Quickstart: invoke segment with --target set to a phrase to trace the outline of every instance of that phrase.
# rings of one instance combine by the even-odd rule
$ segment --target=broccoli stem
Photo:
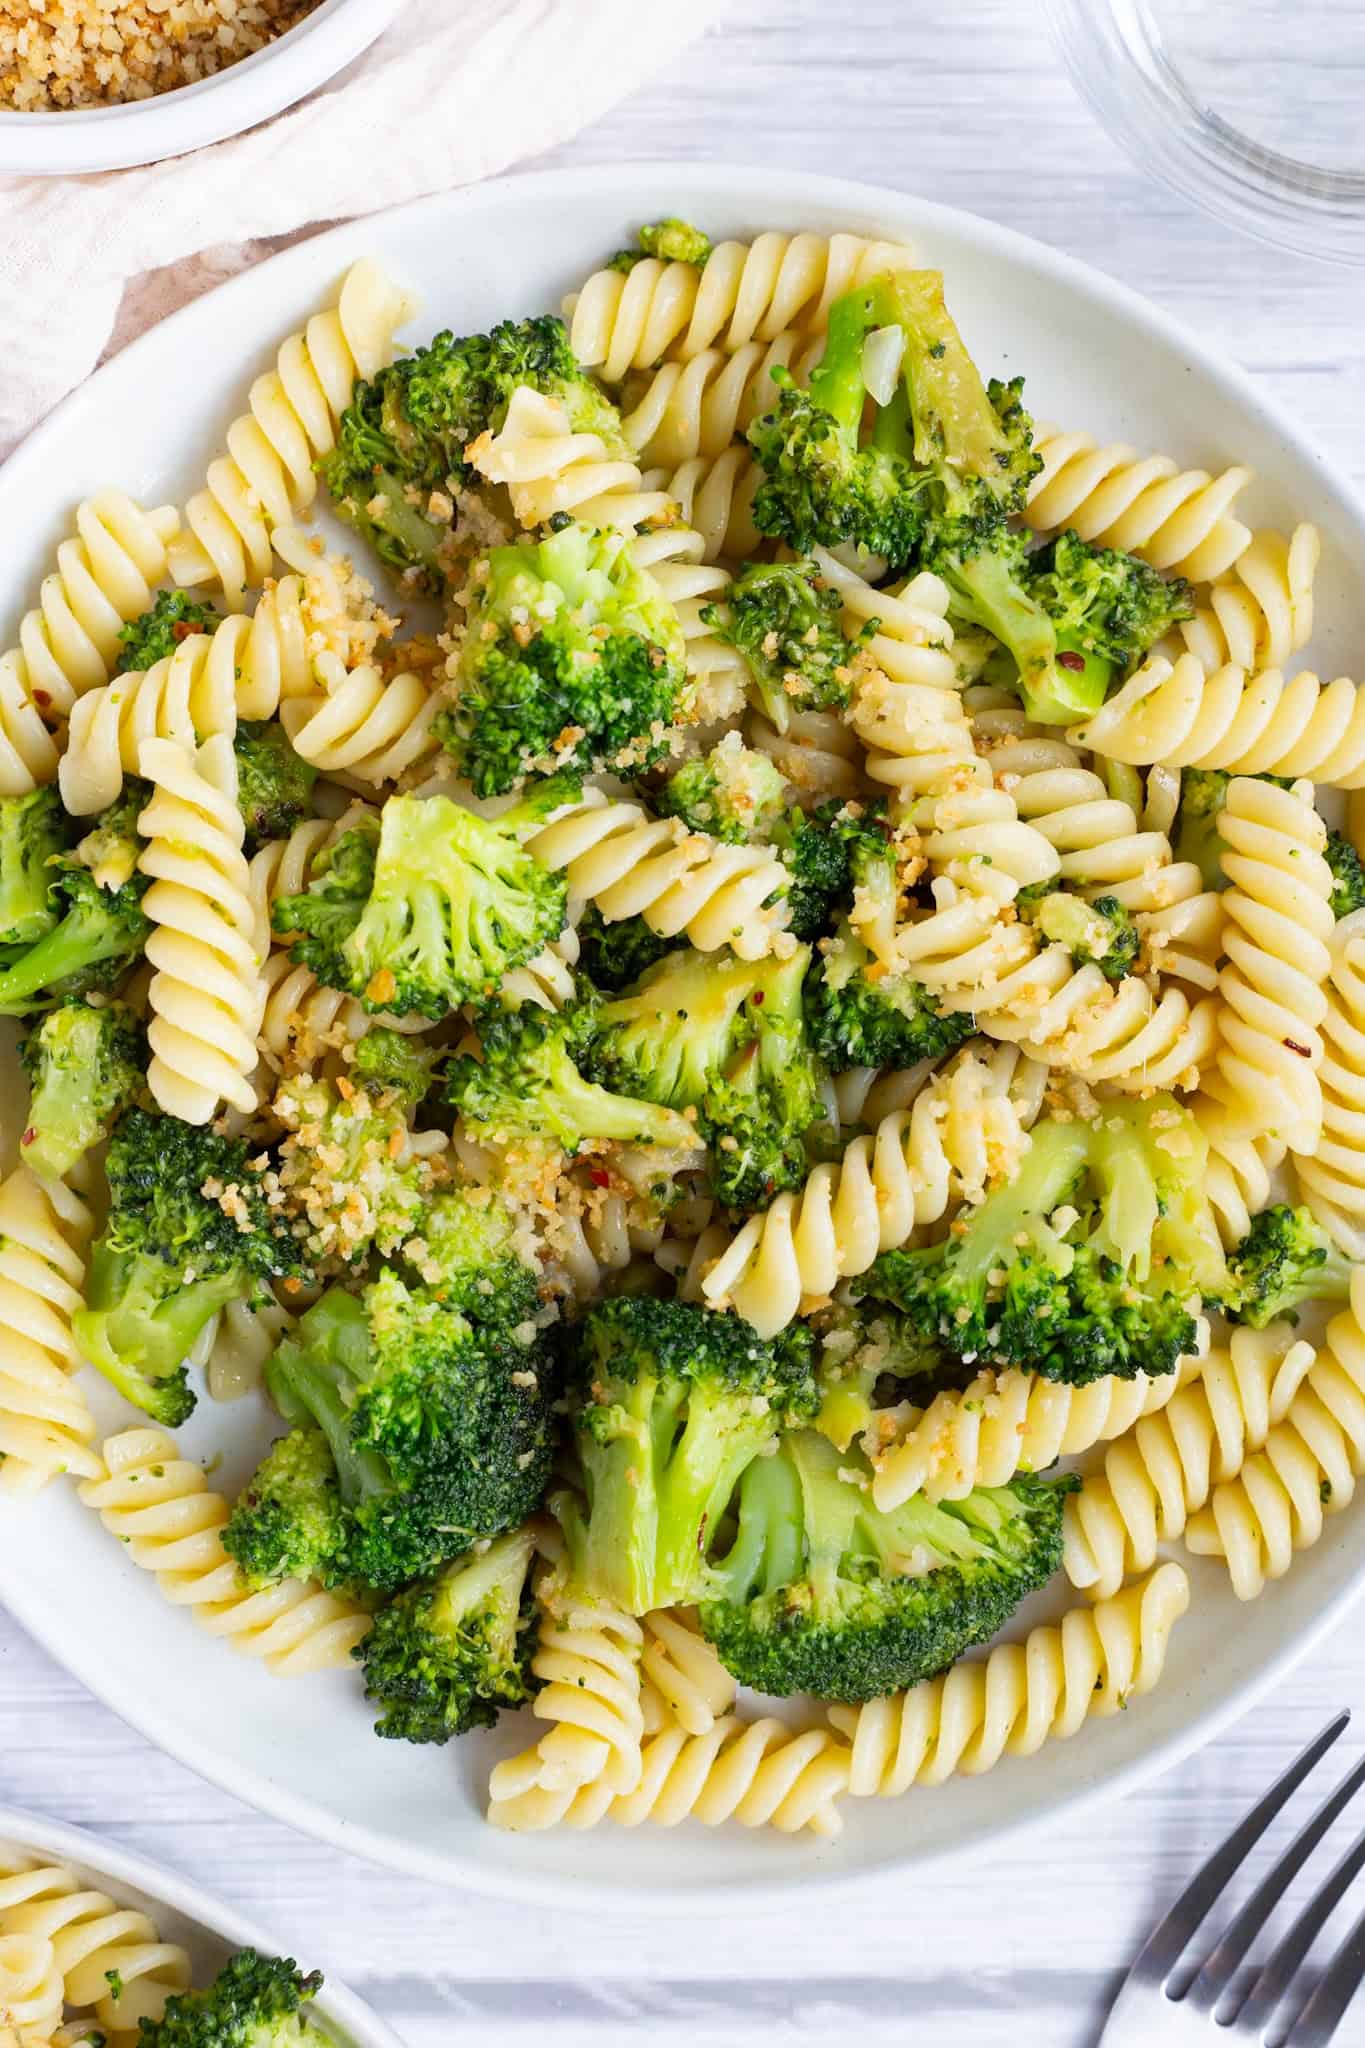
[[[24,1015],[44,992],[130,950],[128,923],[94,905],[78,902],[70,909],[65,918],[0,975],[0,1014]]]

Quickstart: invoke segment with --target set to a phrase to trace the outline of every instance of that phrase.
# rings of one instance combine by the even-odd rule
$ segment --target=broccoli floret
[[[1330,903],[1334,917],[1339,920],[1365,906],[1365,865],[1353,844],[1340,832],[1328,831],[1325,854],[1333,876],[1333,886]]]
[[[654,806],[660,813],[679,817],[691,830],[707,832],[726,843],[741,844],[767,837],[786,809],[788,784],[768,754],[745,747],[737,731],[725,735],[706,755],[687,760],[670,775],[658,793]]]
[[[1261,1330],[1283,1315],[1295,1320],[1299,1305],[1314,1300],[1343,1301],[1349,1296],[1351,1264],[1306,1208],[1281,1203],[1255,1216],[1249,1231],[1229,1259],[1229,1285],[1223,1306],[1233,1319]]]
[[[1078,966],[1095,964],[1108,981],[1118,981],[1133,972],[1140,948],[1140,936],[1134,916],[1114,896],[1102,896],[1090,902],[1065,890],[1044,886],[1025,903],[1023,891],[1018,906],[1021,918],[1034,925],[1047,942],[1064,946]]]
[[[999,528],[970,551],[929,540],[925,560],[945,579],[952,594],[948,616],[985,629],[1003,644],[1017,671],[1016,684],[1029,717],[1042,724],[1070,724],[1089,716],[1103,703],[1114,681],[1141,658],[1171,625],[1193,613],[1188,585],[1165,578],[1135,556],[1090,545],[1068,531],[1037,553],[1028,554],[1026,536]]]
[[[47,787],[19,796],[0,798],[0,948],[28,947],[51,930],[61,913],[55,866],[69,841],[69,824],[55,788]]]
[[[1062,1507],[1076,1480],[1019,1478],[1001,1488],[978,1487],[960,1500],[932,1504],[917,1493],[896,1509],[880,1511],[872,1504],[872,1473],[862,1455],[843,1452],[809,1429],[782,1437],[774,1454],[749,1463],[739,1484],[734,1540],[709,1563],[710,1595],[699,1608],[703,1631],[735,1678],[763,1693],[858,1701],[888,1696],[945,1670],[972,1646],[994,1635],[1026,1597],[1044,1584],[1062,1564]]]
[[[874,863],[887,859],[887,830],[882,803],[842,803],[837,799],[825,799],[809,813],[795,808],[769,830],[768,837],[788,868],[787,898],[791,931],[796,938],[809,944],[831,932],[837,912],[851,907],[855,885]]]
[[[473,1329],[464,1317],[423,1288],[410,1288],[388,1269],[359,1298],[334,1285],[308,1310],[265,1368],[268,1387],[287,1422],[316,1424],[326,1437],[335,1464],[345,1520],[344,1548],[332,1561],[332,1577],[382,1590],[397,1587],[525,1519],[543,1494],[552,1452],[552,1378],[539,1349]]]
[[[842,1451],[869,1425],[879,1392],[905,1380],[915,1381],[914,1396],[922,1406],[945,1377],[942,1346],[916,1328],[904,1314],[883,1303],[837,1301],[811,1319],[818,1350],[817,1377],[821,1392],[821,1406],[814,1426]],[[892,1402],[900,1397],[897,1389],[888,1392]]]
[[[298,933],[292,954],[329,986],[350,991],[371,1011],[415,1012],[438,1020],[467,1000],[485,1001],[495,996],[502,977],[559,935],[565,923],[567,884],[522,849],[518,834],[565,799],[572,784],[554,779],[540,786],[524,804],[490,822],[443,797],[391,796],[384,807],[377,843],[371,826],[346,833],[315,861],[308,891],[276,903],[277,926]]]
[[[78,1348],[131,1403],[171,1427],[184,1420],[196,1404],[182,1363],[211,1316],[234,1300],[255,1298],[272,1279],[298,1279],[306,1274],[298,1244],[268,1202],[262,1169],[249,1162],[247,1144],[169,1116],[134,1108],[124,1112],[110,1142],[106,1163],[110,1203],[107,1222],[92,1251],[84,1306],[72,1319]]]
[[[807,1007],[811,1034],[817,1053],[837,1073],[858,1066],[906,1067],[948,1053],[970,1036],[974,1026],[970,1014],[939,1014],[932,992],[906,971],[883,971],[845,920],[832,939],[823,942],[807,982]]]
[[[390,1739],[442,1744],[477,1727],[493,1727],[501,1709],[525,1704],[536,1688],[529,1666],[538,1631],[528,1583],[535,1545],[533,1531],[526,1526],[447,1566],[439,1575],[400,1592],[379,1613],[367,1638],[351,1653],[364,1665],[366,1697],[382,1707],[375,1733]]]
[[[170,1996],[161,2020],[140,2019],[136,2048],[328,2048],[333,2036],[311,2025],[303,2009],[311,2002],[324,1983],[320,1973],[302,1974],[292,1959],[272,1959],[247,1948],[236,1954],[208,1989]]]
[[[481,1058],[466,1054],[453,1060],[448,1070],[448,1099],[468,1123],[482,1128],[493,1141],[519,1133],[541,1133],[572,1153],[585,1139],[695,1149],[699,1141],[695,1126],[671,1108],[614,1092],[584,1077],[576,1061],[584,1040],[583,1020],[573,1015],[527,1008],[485,1016],[479,1027]]]
[[[142,906],[149,878],[134,872],[140,843],[129,816],[137,795],[128,792],[97,820],[89,838],[72,852],[52,857],[49,907],[56,919],[25,949],[9,957],[0,974],[0,1015],[22,1016],[40,1012],[69,996],[115,989],[144,949],[151,927]],[[114,886],[102,886],[86,863],[92,841],[97,855],[109,861],[121,876],[125,868],[128,875]]]
[[[230,1518],[221,1533],[221,1541],[250,1585],[260,1588],[289,1579],[318,1579],[327,1585],[336,1583],[337,1561],[346,1555],[346,1523],[336,1468],[326,1436],[319,1428],[305,1423],[276,1441],[235,1501]]]
[[[118,635],[120,647],[115,673],[142,673],[173,654],[182,641],[197,634],[211,634],[221,622],[221,614],[213,607],[196,599],[183,589],[159,591],[151,608],[121,628]]]
[[[430,493],[473,481],[465,451],[482,433],[500,428],[512,393],[523,384],[564,402],[573,432],[600,433],[613,457],[628,455],[615,409],[576,363],[561,321],[543,317],[498,325],[489,334],[458,338],[444,331],[427,346],[359,385],[341,421],[336,448],[320,463],[321,472],[341,516],[368,538],[383,561],[432,583],[442,580],[441,550],[450,530],[429,513]]]
[[[798,1324],[772,1342],[763,1340],[739,1318],[718,1316],[690,1305],[635,1296],[597,1304],[578,1327],[570,1369],[574,1429],[586,1493],[586,1507],[571,1499],[554,1502],[567,1536],[575,1584],[633,1614],[692,1601],[704,1586],[704,1548],[746,1465],[768,1447],[777,1429],[814,1413],[818,1404],[808,1330]]]
[[[296,752],[279,721],[239,722],[233,741],[238,774],[238,805],[244,821],[248,854],[267,841],[286,837],[309,811],[317,769]]]
[[[870,619],[850,642],[841,626],[842,602],[839,592],[824,581],[814,561],[750,565],[729,585],[725,604],[704,607],[702,620],[742,654],[750,677],[752,699],[779,732],[787,731],[793,712],[845,706],[849,701],[858,652],[875,635],[877,622]]]
[[[753,423],[748,436],[766,476],[754,499],[754,523],[802,551],[817,541],[831,548],[853,542],[896,567],[911,560],[932,530],[936,546],[973,552],[1008,514],[1021,510],[1028,482],[1039,466],[1018,385],[984,384],[945,306],[940,274],[921,270],[882,277],[843,295],[831,307],[826,348],[803,393],[786,370],[772,371],[778,392],[776,408]],[[898,329],[902,350],[894,387],[865,432],[867,343],[872,333]]]
[[[391,1255],[419,1226],[438,1183],[438,1165],[413,1152],[402,1099],[391,1090],[350,1086],[344,1092],[336,1083],[304,1074],[285,1080],[275,1098],[272,1112],[288,1133],[281,1146],[278,1179],[284,1209],[312,1260],[354,1265],[372,1250]]]
[[[712,1151],[712,1182],[718,1198],[731,1207],[754,1207],[804,1180],[808,1168],[802,1138],[819,1113],[818,1075],[804,1031],[802,989],[810,954],[798,947],[787,960],[751,963],[688,951],[674,953],[648,971],[637,986],[593,1012],[589,1068],[599,1079],[679,1110],[694,1109],[699,1130]]]
[[[1028,1151],[1012,1181],[960,1216],[947,1239],[918,1249],[884,1253],[853,1291],[895,1303],[920,1331],[963,1360],[1035,1371],[1045,1378],[1080,1385],[1109,1374],[1125,1378],[1169,1373],[1196,1342],[1193,1307],[1199,1296],[1219,1300],[1228,1281],[1215,1222],[1203,1191],[1208,1149],[1195,1120],[1168,1095],[1141,1102],[1105,1102],[1090,1121],[1045,1119],[1034,1127]]]
[[[578,968],[598,990],[614,994],[634,982],[644,971],[670,952],[687,944],[685,936],[665,937],[655,932],[642,916],[634,915],[609,923],[595,905],[588,905],[576,926],[579,945]]]
[[[633,773],[661,759],[668,747],[668,729],[688,708],[684,639],[677,614],[649,573],[635,566],[628,535],[569,524],[541,539],[493,549],[474,570],[475,598],[463,638],[454,701],[435,723],[441,740],[481,797],[505,793],[534,773],[560,768],[613,766]]]
[[[436,1071],[446,1049],[428,1043],[425,1039],[378,1024],[370,1029],[356,1046],[350,1073],[368,1092],[378,1096],[382,1103],[393,1097],[409,1114],[416,1110],[436,1086]]]
[[[516,1248],[517,1222],[509,1203],[494,1189],[474,1188],[453,1190],[437,1195],[425,1209],[417,1229],[402,1249],[409,1264],[442,1303],[460,1311],[472,1324],[516,1332],[532,1321],[539,1307],[538,1275]]]
[[[96,1008],[77,996],[53,1009],[24,1042],[20,1053],[33,1090],[20,1148],[20,1159],[41,1174],[60,1179],[95,1145],[107,1137],[122,1112],[143,1089],[147,1062],[146,1035],[141,1021],[125,1005],[113,1001]]]
[[[707,262],[712,250],[711,238],[691,224],[676,217],[666,217],[638,229],[637,247],[620,249],[608,261],[606,269],[627,272],[647,257],[667,262],[682,262],[701,267]]]

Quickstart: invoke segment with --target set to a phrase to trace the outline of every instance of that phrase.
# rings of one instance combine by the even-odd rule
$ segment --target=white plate
[[[252,379],[358,255],[370,252],[425,295],[417,333],[482,329],[498,318],[551,307],[644,219],[681,212],[720,236],[772,227],[855,228],[910,237],[925,262],[946,271],[950,303],[987,371],[1026,374],[1032,409],[1212,469],[1247,460],[1262,478],[1238,509],[1282,526],[1308,515],[1324,530],[1317,651],[1324,674],[1349,671],[1364,623],[1353,568],[1365,558],[1365,515],[1345,486],[1244,376],[1142,300],[1078,263],[981,220],[873,188],[754,169],[678,165],[537,175],[449,195],[319,237],[191,305],[97,374],[0,473],[0,607],[8,639],[81,495],[113,479],[151,504],[194,487]],[[375,1740],[357,1686],[345,1676],[287,1682],[268,1677],[165,1603],[64,1486],[0,1518],[0,1598],[97,1695],[169,1751],[243,1798],[320,1836],[399,1868],[481,1890],[576,1905],[611,1895],[723,1906],[973,1851],[1155,1772],[1210,1736],[1302,1656],[1360,1592],[1365,1499],[1329,1523],[1323,1541],[1249,1609],[1237,1604],[1220,1567],[1193,1562],[1194,1610],[1177,1629],[1164,1685],[1124,1714],[989,1774],[890,1802],[850,1803],[844,1838],[829,1845],[731,1828],[504,1835],[485,1828],[479,1816],[491,1746],[525,1739],[516,1727],[429,1752]],[[203,1404],[185,1436],[195,1455],[227,1448],[222,1480],[240,1477],[269,1436],[263,1408]]]
[[[194,1984],[208,1984],[235,1951],[249,1947],[270,1956],[292,1953],[287,1936],[267,1933],[175,1871],[108,1844],[92,1834],[16,1808],[0,1805],[0,1844],[73,1868],[84,1884],[104,1891],[121,1906],[143,1910],[156,1924],[164,1940],[182,1945],[190,1956]],[[296,1957],[303,1969],[324,1968],[325,1985],[307,2011],[343,2048],[404,2048],[398,2036],[314,1957]]]

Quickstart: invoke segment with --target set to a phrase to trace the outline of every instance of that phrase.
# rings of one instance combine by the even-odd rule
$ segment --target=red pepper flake
[[[1286,1048],[1298,1055],[1307,1058],[1312,1058],[1311,1048],[1289,1038],[1285,1038],[1282,1042]]]
[[[50,694],[41,688],[35,687],[31,692],[33,700],[38,706],[49,707],[52,701]]]
[[[765,996],[766,992],[760,989],[753,992],[751,1000],[755,1007],[762,1006],[765,1001]]]
[[[1058,665],[1072,672],[1083,672],[1085,665],[1084,656],[1078,652],[1068,650],[1059,652],[1057,658]]]
[[[175,642],[180,642],[203,632],[202,627],[187,620],[178,620],[173,623],[172,632]]]
[[[610,1186],[610,1175],[604,1168],[591,1168],[589,1172],[589,1178],[593,1185],[600,1188],[606,1188]]]
[[[37,1134],[35,1127],[29,1127],[24,1131],[21,1144],[26,1146],[31,1144],[35,1141]]]

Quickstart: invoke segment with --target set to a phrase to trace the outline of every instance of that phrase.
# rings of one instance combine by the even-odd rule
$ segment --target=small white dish
[[[72,395],[0,471],[0,648],[9,645],[83,494],[116,483],[150,504],[185,501],[280,341],[329,299],[349,262],[368,254],[423,300],[414,339],[553,308],[643,222],[678,213],[720,238],[773,228],[877,232],[909,241],[925,264],[945,272],[949,301],[977,358],[991,374],[1025,373],[1032,412],[1214,470],[1236,460],[1258,470],[1238,514],[1285,530],[1310,517],[1323,533],[1316,636],[1305,656],[1322,675],[1357,673],[1365,634],[1365,508],[1295,425],[1242,372],[1178,322],[1101,273],[986,220],[883,189],[765,167],[657,163],[530,175],[459,190],[339,228],[291,249],[195,302],[127,349]],[[491,1757],[526,1741],[524,1723],[432,1750],[376,1740],[356,1674],[280,1680],[206,1633],[130,1562],[70,1486],[58,1482],[35,1500],[0,1509],[0,1602],[92,1691],[160,1746],[240,1798],[334,1844],[417,1876],[549,1905],[748,1911],[857,1880],[887,1884],[947,1857],[991,1854],[1003,1840],[1132,1787],[1212,1738],[1310,1650],[1365,1590],[1365,1487],[1283,1579],[1243,1608],[1216,1560],[1188,1558],[1193,1611],[1176,1627],[1163,1683],[1124,1713],[993,1770],[890,1800],[848,1801],[844,1836],[831,1843],[730,1826],[503,1833],[482,1820]],[[215,1461],[214,1484],[231,1493],[279,1430],[262,1398],[224,1406],[206,1400],[180,1435],[187,1457]],[[124,1429],[139,1419],[87,1374],[101,1424]],[[0,1127],[24,1101],[0,1046]],[[1059,1584],[1043,1612],[1066,1604]]]
[[[188,1950],[196,1986],[206,1986],[237,1950],[251,1948],[268,1955],[294,1954],[287,1936],[270,1934],[175,1871],[118,1848],[89,1833],[16,1808],[0,1805],[0,1846],[72,1868],[84,1885],[106,1892],[119,1905],[144,1911],[165,1939]],[[309,2017],[326,2030],[340,2048],[404,2048],[397,2034],[330,1973],[324,1958],[296,1956],[301,1968],[324,1970],[325,1984],[308,2009]]]
[[[155,97],[115,105],[56,112],[0,111],[0,173],[36,176],[74,175],[146,165],[204,147],[257,125],[305,97],[361,55],[392,21],[403,0],[324,0],[292,30],[215,75]]]

